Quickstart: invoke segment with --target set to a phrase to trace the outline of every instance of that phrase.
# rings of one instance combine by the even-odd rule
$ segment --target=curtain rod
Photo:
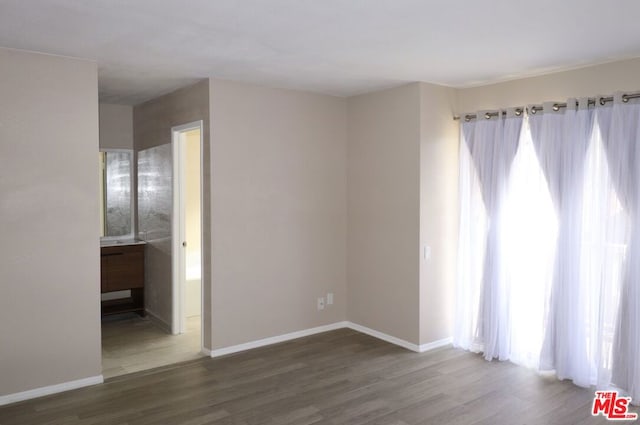
[[[534,105],[530,108],[520,107],[515,108],[515,115],[520,116],[525,110],[531,114],[535,114],[540,111],[543,111],[543,105]],[[507,111],[494,111],[484,113],[484,118],[487,119],[498,116],[500,114],[505,117]],[[631,94],[622,94],[622,101],[626,103],[631,99],[640,98],[640,93],[635,93]],[[561,108],[567,108],[567,102],[559,102],[553,104],[552,109],[557,112]],[[603,105],[614,100],[613,95],[608,97],[603,97],[599,98],[600,105]],[[477,114],[466,114],[463,119],[467,122],[477,118]],[[596,98],[588,98],[588,105],[596,105]],[[462,116],[454,116],[453,120],[460,120]],[[576,101],[576,106],[578,106],[578,101]]]

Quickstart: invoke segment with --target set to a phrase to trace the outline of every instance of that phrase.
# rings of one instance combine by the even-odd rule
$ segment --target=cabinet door
[[[108,257],[108,290],[113,291],[124,290],[134,288],[142,288],[144,285],[144,254],[140,251],[126,251],[121,253],[114,253]]]
[[[108,262],[108,256],[101,256],[101,293],[108,292],[108,267],[109,269]]]

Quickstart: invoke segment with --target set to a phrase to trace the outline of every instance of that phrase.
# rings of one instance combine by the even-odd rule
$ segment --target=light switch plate
[[[332,305],[334,302],[334,298],[333,293],[328,293],[326,299],[327,297],[327,305]]]

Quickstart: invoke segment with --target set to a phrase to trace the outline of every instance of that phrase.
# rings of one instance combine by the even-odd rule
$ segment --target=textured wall
[[[0,396],[94,376],[101,375],[98,175],[98,96],[96,64],[92,62],[0,48],[0,392]]]
[[[133,107],[126,105],[120,105],[99,103],[99,145],[101,149],[133,149]]]
[[[420,162],[420,85],[416,83],[396,88],[348,98],[348,320],[415,344],[419,343],[419,304]]]
[[[212,79],[211,86],[212,159],[213,327],[213,346],[219,348],[345,320],[346,310],[346,99],[298,91],[276,89]],[[316,307],[316,300],[328,292],[335,293],[335,304],[320,312]]]
[[[172,214],[173,193],[172,188],[172,148],[171,144],[167,144],[138,151],[138,235],[147,242],[145,250],[145,308],[171,328],[172,318]]]
[[[421,96],[420,119],[421,124],[420,141],[420,331],[420,345],[449,338],[452,334],[457,251],[458,219],[458,146],[459,140],[458,121],[452,120],[455,103],[456,90],[431,84],[420,83]],[[430,258],[424,258],[424,247],[430,247]]]

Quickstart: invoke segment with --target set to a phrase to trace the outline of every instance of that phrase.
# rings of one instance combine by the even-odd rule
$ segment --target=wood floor
[[[142,318],[134,313],[111,320],[103,321],[102,326],[102,358],[103,376],[107,378],[200,358],[201,343],[200,328],[200,316],[191,317],[186,319],[184,334],[172,335],[159,327],[148,318]]]
[[[589,416],[593,392],[549,377],[541,377],[529,370],[504,362],[486,362],[478,355],[451,348],[445,348],[421,354],[414,353],[351,330],[343,329],[216,359],[204,359],[110,379],[104,384],[0,408],[0,425],[115,425],[119,424],[152,425],[287,425],[366,424],[370,425],[449,424],[585,424],[608,423],[604,418]]]

